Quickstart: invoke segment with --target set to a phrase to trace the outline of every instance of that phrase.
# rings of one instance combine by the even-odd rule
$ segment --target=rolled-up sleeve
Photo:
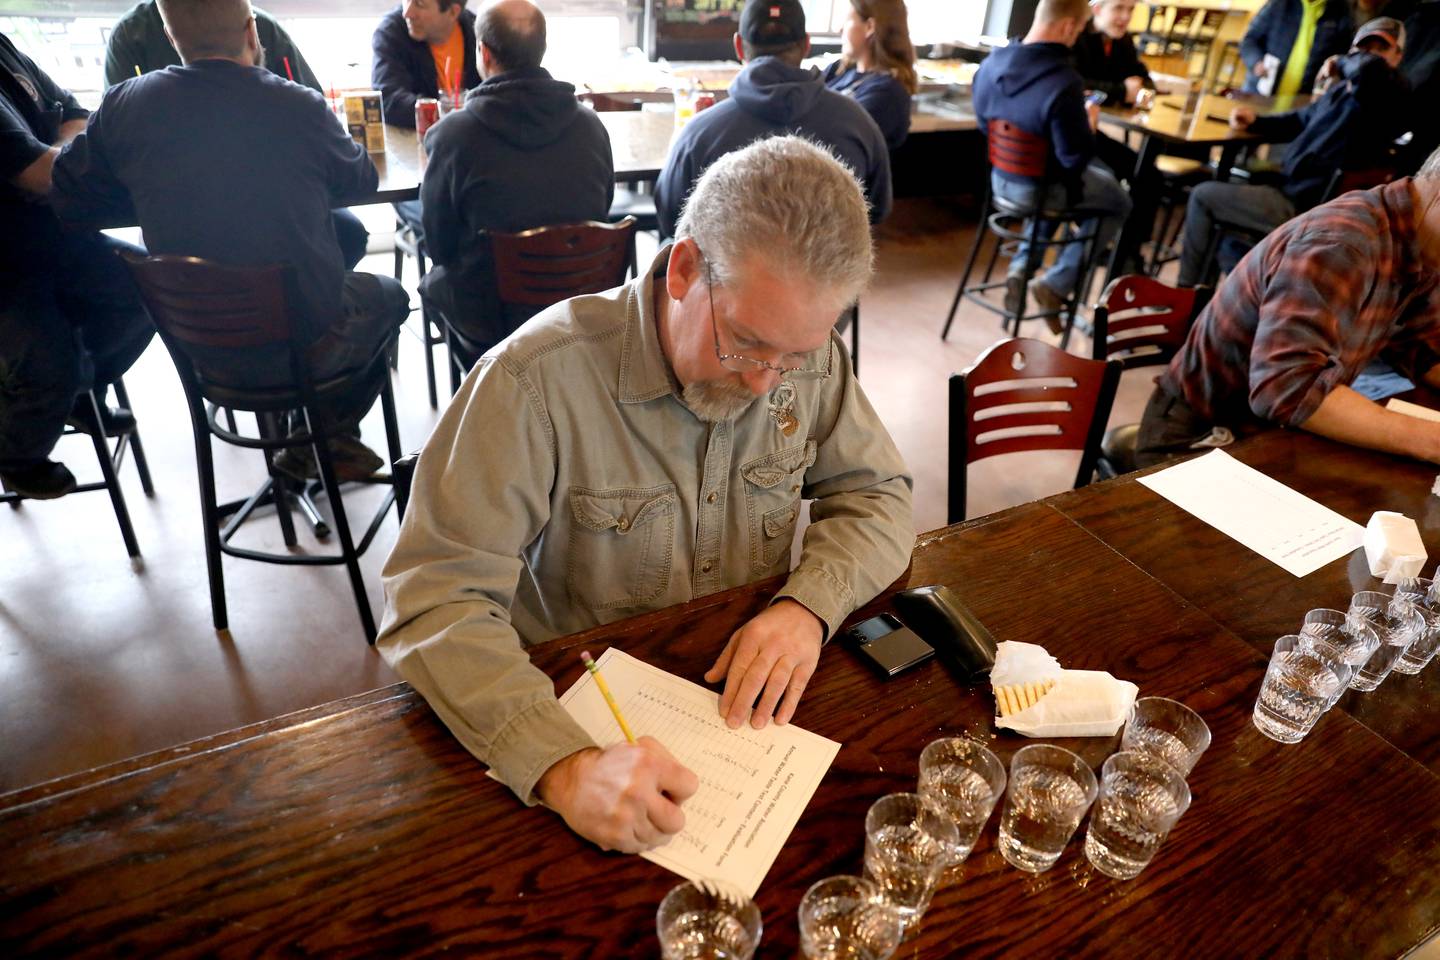
[[[854,377],[844,346],[836,335],[833,339],[834,361],[840,380],[816,427],[816,460],[806,473],[802,495],[811,500],[811,524],[805,531],[800,560],[777,595],[799,601],[824,621],[828,640],[847,616],[899,577],[908,566],[915,540],[912,511],[912,480],[897,448]]]
[[[549,420],[524,385],[497,361],[486,358],[476,366],[423,449],[417,465],[411,498],[397,542],[383,570],[386,611],[376,649],[420,693],[459,741],[525,802],[533,804],[535,783],[556,761],[594,743],[557,702],[551,679],[532,664],[509,617],[526,548],[540,533],[551,516],[548,494],[555,478],[555,447]]]
[[[1324,232],[1272,247],[1269,252],[1271,275],[1260,304],[1249,373],[1249,403],[1253,414],[1267,421],[1297,427],[1307,420],[1335,387],[1346,381],[1342,337],[1366,336],[1360,327],[1358,313],[1376,279],[1364,253],[1332,233]]]

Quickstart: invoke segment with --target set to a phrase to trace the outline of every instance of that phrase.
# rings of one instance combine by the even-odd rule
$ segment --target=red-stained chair
[[[1048,141],[1004,120],[994,119],[987,124],[987,147],[990,164],[996,170],[1036,181],[1043,205],[1038,208],[1027,208],[995,196],[986,177],[986,196],[982,208],[982,226],[977,226],[975,238],[959,285],[940,335],[946,340],[962,298],[1001,317],[1003,329],[1018,337],[1022,321],[1045,319],[1063,324],[1062,346],[1068,345],[1077,307],[1089,285],[1095,268],[1094,229],[1080,230],[1081,223],[1102,216],[1102,212],[1080,207],[1045,209],[1042,201],[1052,183],[1047,180]],[[1031,281],[1049,250],[1073,243],[1085,244],[1084,271],[1074,291],[1057,311],[1025,312],[1026,296]],[[985,296],[989,291],[1006,288],[1006,280],[990,281],[1001,251],[1012,253],[1021,240],[1028,244],[1028,260],[1023,266],[1020,310],[1013,311]],[[985,226],[996,238],[982,281],[970,286],[970,280],[986,235]],[[1062,228],[1058,238],[1041,232],[1041,221]],[[1075,225],[1078,234],[1072,238],[1064,226]]]
[[[951,376],[949,384],[949,449],[948,522],[959,522],[965,518],[968,464],[996,455],[1037,450],[1082,450],[1082,456],[1074,487],[1086,486],[1094,472],[1102,434],[1111,410],[1122,365],[1120,360],[1093,360],[1076,357],[1046,343],[1029,339],[1008,339],[993,344],[967,369]]]
[[[1124,369],[1167,364],[1184,343],[1195,319],[1208,303],[1213,292],[1209,287],[1175,288],[1147,276],[1132,275],[1117,278],[1107,286],[1094,310],[1093,356],[1095,360],[1118,360]],[[1107,479],[1133,470],[1139,424],[1124,424],[1105,432],[1096,466],[1099,477]]]

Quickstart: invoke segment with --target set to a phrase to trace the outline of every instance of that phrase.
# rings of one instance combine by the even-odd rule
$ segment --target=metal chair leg
[[[228,617],[225,600],[217,498],[214,473],[213,453],[210,444],[210,435],[198,400],[190,399],[191,411],[199,479],[203,527],[212,611],[212,620],[216,631],[228,628]]]
[[[107,491],[129,556],[134,560],[140,557],[140,551],[112,458],[112,452],[102,429],[91,435]],[[103,394],[92,390],[86,394],[92,406],[96,424],[102,424],[101,407]]]
[[[356,600],[358,612],[367,643],[372,646],[376,641],[377,631],[358,561],[358,557],[349,526],[339,484],[336,478],[328,447],[328,430],[316,431],[315,419],[306,410],[306,420],[312,436],[316,439],[312,445],[319,465],[322,483],[330,501],[335,530],[340,540],[342,554]]]
[[[154,496],[154,488],[138,427],[129,435],[129,443],[137,472],[144,492],[148,498]],[[133,410],[122,378],[117,378],[112,385],[116,394],[117,403],[122,407]]]
[[[981,208],[981,215],[976,227],[976,235],[965,268],[942,330],[941,337],[942,341],[946,340],[975,264],[982,243],[988,232],[987,228],[990,205],[990,192],[987,179],[985,195]]]

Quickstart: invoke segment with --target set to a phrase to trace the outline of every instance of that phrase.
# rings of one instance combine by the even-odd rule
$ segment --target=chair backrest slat
[[[1028,132],[1008,121],[993,118],[987,125],[987,149],[992,167],[1015,176],[1043,179],[1046,175],[1049,144],[1047,140]]]
[[[1120,360],[1094,360],[1077,357],[1041,341],[1019,338],[999,341],[986,350],[968,369],[950,378],[949,419],[949,520],[954,523],[965,517],[967,464],[999,454],[1041,450],[1082,450],[1082,458],[1075,486],[1087,483],[1099,453],[1101,437],[1112,406],[1121,367]]]
[[[545,307],[574,296],[601,292],[622,284],[630,262],[635,223],[634,218],[628,217],[617,224],[588,222],[543,227],[514,234],[488,233],[495,273],[497,295],[503,304]]]
[[[257,348],[290,344],[291,324],[287,306],[288,267],[279,264],[250,267],[225,266],[194,257],[174,256],[145,256],[123,253],[157,327],[172,339],[189,346],[225,348]]]
[[[1116,359],[1122,362],[1126,369],[1168,363],[1184,343],[1195,319],[1210,299],[1212,291],[1210,287],[1176,288],[1144,275],[1130,275],[1117,278],[1106,287],[1093,313],[1093,357],[1097,360]]]

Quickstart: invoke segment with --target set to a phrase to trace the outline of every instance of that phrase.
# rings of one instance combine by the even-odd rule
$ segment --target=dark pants
[[[1135,269],[1142,244],[1152,236],[1161,187],[1160,176],[1153,164],[1137,172],[1138,154],[1124,143],[1097,131],[1096,138],[1096,156],[1120,178],[1128,184],[1132,207],[1117,241],[1116,262],[1121,273]]]
[[[1139,426],[1135,459],[1137,468],[1143,468],[1227,444],[1216,439],[1217,426],[1212,420],[1201,416],[1182,399],[1172,396],[1158,383],[1148,401]]]
[[[357,216],[348,209],[332,209],[332,220],[346,270],[352,270],[366,254],[369,233]]]
[[[410,307],[408,294],[397,280],[368,273],[350,272],[344,276],[341,316],[305,350],[312,379],[317,384],[352,372],[359,373],[406,320]],[[290,385],[293,380],[284,348],[246,349],[187,347],[185,352],[199,368],[202,378],[224,386],[259,390]],[[340,391],[328,411],[343,428],[355,428],[378,396],[378,382],[371,389],[348,393]]]
[[[1211,279],[1205,275],[1205,256],[1217,220],[1231,223],[1263,235],[1292,218],[1296,213],[1296,207],[1280,189],[1270,186],[1211,181],[1196,185],[1192,190],[1187,208],[1178,284],[1183,287],[1198,285]]]
[[[97,233],[60,234],[54,250],[46,250],[44,264],[33,261],[6,264],[19,272],[17,283],[0,288],[0,440],[0,468],[20,468],[45,460],[60,436],[77,393],[93,387],[104,387],[125,373],[150,343],[154,329],[125,265],[115,253],[123,249],[143,254],[143,250]]]
[[[422,202],[417,200],[397,201],[392,204],[398,218],[408,227],[412,228],[418,236],[423,236],[422,209]]]

